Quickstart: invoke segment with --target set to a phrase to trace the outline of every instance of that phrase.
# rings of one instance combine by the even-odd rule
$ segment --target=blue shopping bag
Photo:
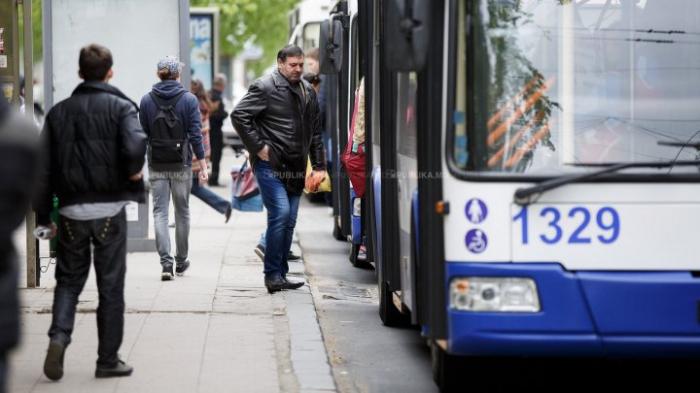
[[[252,169],[247,160],[240,166],[234,166],[231,171],[232,181],[232,208],[244,212],[259,212],[263,211],[263,201]]]

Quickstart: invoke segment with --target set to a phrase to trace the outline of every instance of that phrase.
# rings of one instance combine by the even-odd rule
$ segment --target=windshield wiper
[[[521,206],[527,205],[532,203],[544,192],[569,184],[576,183],[600,177],[604,175],[631,168],[665,168],[677,166],[700,166],[700,160],[682,161],[670,161],[640,162],[617,163],[615,164],[606,163],[596,164],[576,164],[576,166],[604,166],[604,168],[599,170],[581,174],[565,175],[541,182],[533,186],[517,189],[514,194],[514,203]]]
[[[657,141],[657,145],[665,146],[680,147],[691,147],[697,149],[695,150],[700,150],[700,142],[692,142],[672,141]]]

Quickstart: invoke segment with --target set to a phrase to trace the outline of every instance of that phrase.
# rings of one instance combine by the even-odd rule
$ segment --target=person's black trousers
[[[123,208],[120,213],[110,218],[85,221],[77,221],[61,216],[58,235],[57,259],[55,276],[57,283],[54,293],[52,324],[48,333],[52,341],[60,341],[66,345],[70,344],[73,329],[78,298],[85,284],[90,268],[92,250],[94,254],[94,262],[99,295],[99,305],[97,309],[98,347],[98,366],[113,367],[119,362],[117,353],[122,343],[124,320],[124,283],[126,268],[126,248],[127,226],[125,212]]]
[[[3,351],[1,352],[0,353],[0,393],[5,393],[7,388],[6,384],[7,382],[7,353]]]
[[[219,185],[220,162],[222,157],[223,145],[223,135],[221,127],[217,128],[213,127],[210,130],[211,157],[212,169],[210,180],[210,184],[215,185]]]

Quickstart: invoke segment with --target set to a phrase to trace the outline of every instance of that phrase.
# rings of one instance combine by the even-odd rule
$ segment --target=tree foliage
[[[273,62],[277,51],[285,44],[288,33],[288,14],[298,2],[298,0],[190,0],[191,6],[216,7],[220,9],[220,44],[221,54],[227,56],[236,56],[244,49],[244,45],[249,41],[263,49],[263,57],[258,61],[251,64],[253,70],[259,73]]]

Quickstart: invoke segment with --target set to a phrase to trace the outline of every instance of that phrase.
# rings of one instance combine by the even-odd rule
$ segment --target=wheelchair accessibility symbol
[[[478,229],[473,229],[468,231],[466,235],[465,241],[467,249],[471,252],[477,254],[481,253],[486,250],[488,244],[488,240],[486,234],[482,230]]]

